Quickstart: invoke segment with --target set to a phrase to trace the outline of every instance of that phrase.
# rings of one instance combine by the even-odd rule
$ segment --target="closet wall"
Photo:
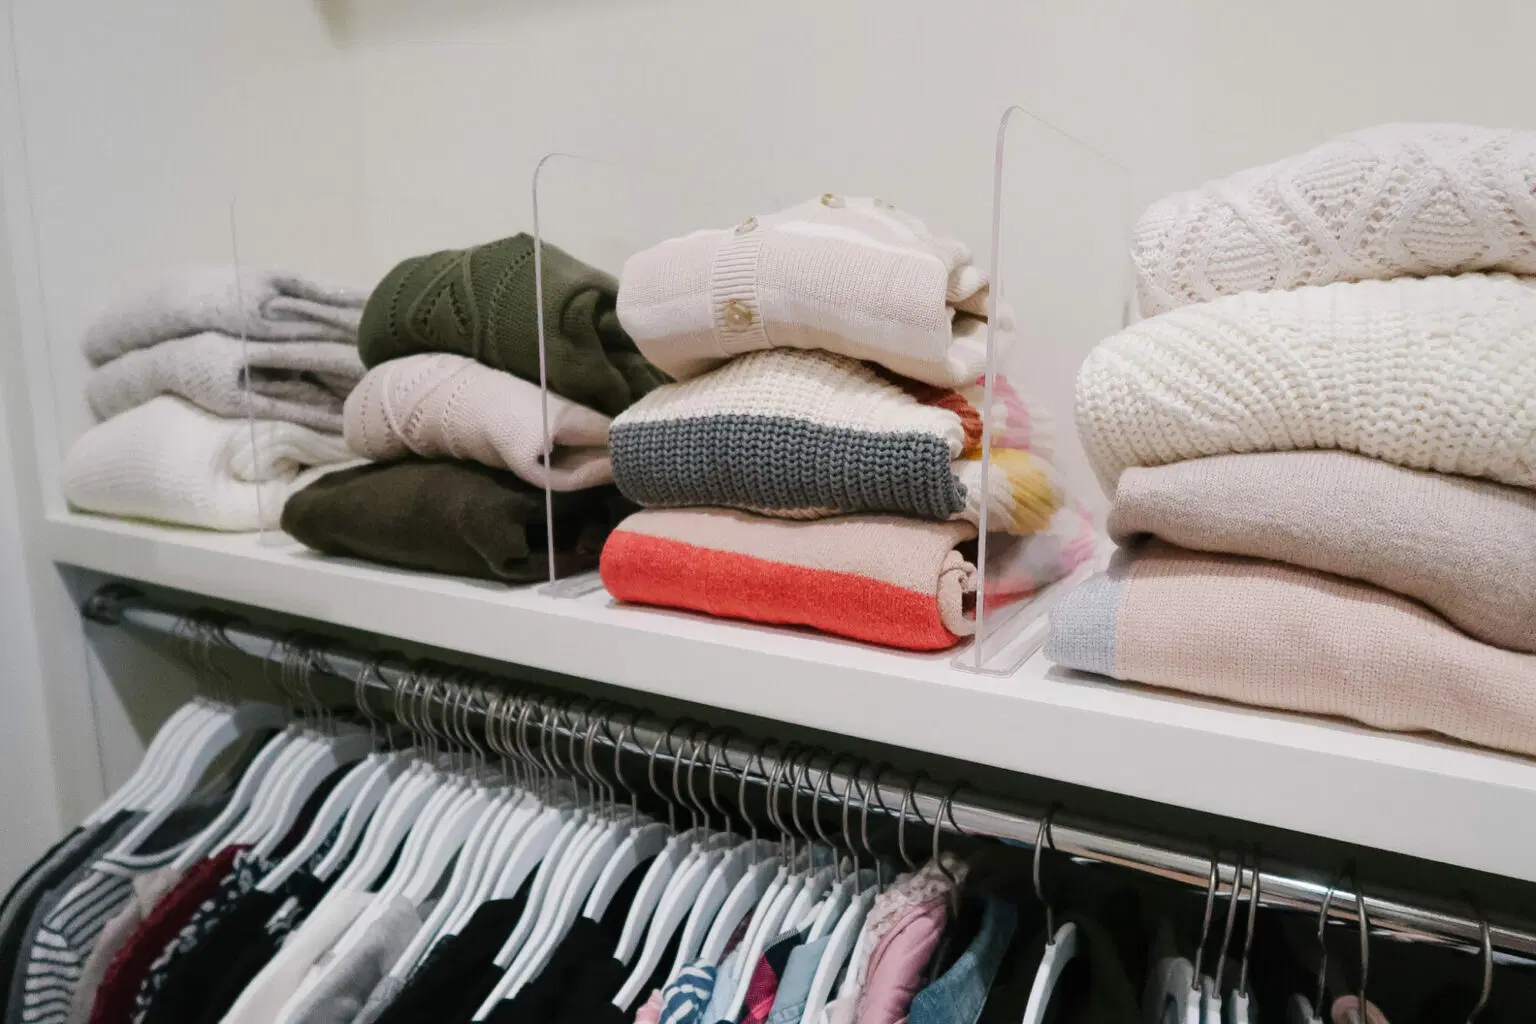
[[[5,399],[30,409],[12,442],[27,449],[16,488],[21,539],[38,502],[57,508],[57,456],[87,423],[78,335],[106,298],[170,265],[231,260],[231,224],[251,263],[278,259],[314,272],[381,273],[369,257],[412,245],[484,239],[528,227],[531,172],[541,155],[558,150],[677,170],[676,187],[711,208],[770,194],[788,201],[827,190],[880,195],[947,226],[984,253],[988,239],[994,129],[1003,107],[1018,102],[1125,165],[1135,208],[1166,191],[1297,150],[1339,131],[1391,119],[1448,119],[1536,127],[1524,49],[1536,31],[1536,8],[1526,0],[1484,0],[1455,6],[1411,0],[1035,0],[1026,4],[979,0],[786,0],[749,4],[685,0],[141,0],[14,0],[8,5],[11,69],[0,69],[0,146],[18,310],[4,325],[21,339],[22,358],[7,357]],[[164,704],[151,666],[124,648],[79,655],[57,577],[31,566],[30,601],[7,571],[0,637],[18,630],[37,636],[41,669],[26,664],[4,684],[47,706],[53,744],[102,750],[100,773],[71,756],[45,785],[67,821],[124,770]],[[1069,381],[1060,379],[1046,399],[1059,420],[1070,423]],[[1027,168],[1046,192],[1074,185],[1051,167]],[[26,813],[0,801],[0,834]],[[0,773],[8,775],[16,747],[4,742]]]

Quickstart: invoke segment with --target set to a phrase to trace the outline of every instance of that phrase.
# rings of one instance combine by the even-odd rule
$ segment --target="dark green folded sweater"
[[[516,583],[540,582],[549,578],[544,491],[509,473],[472,462],[411,460],[371,464],[327,474],[289,498],[282,514],[281,527],[303,544],[327,554],[359,558],[412,569]],[[556,576],[563,577],[595,567],[610,529],[636,508],[609,486],[553,494]]]
[[[450,250],[407,259],[388,273],[371,294],[362,315],[358,341],[362,362],[369,367],[408,354],[433,351],[458,353],[537,384],[540,380],[533,238],[520,234],[465,250]],[[620,325],[615,310],[617,286],[615,279],[547,243],[543,246],[542,275],[548,351],[546,356],[549,387],[554,393],[613,416],[669,378],[645,359]]]

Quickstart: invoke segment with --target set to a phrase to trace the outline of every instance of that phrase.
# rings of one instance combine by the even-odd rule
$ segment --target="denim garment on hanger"
[[[981,925],[973,940],[948,971],[913,997],[908,1018],[909,1024],[974,1024],[979,1018],[1006,952],[1014,936],[1018,914],[1012,903],[986,896]]]
[[[831,939],[830,934],[813,942],[809,942],[792,950],[779,984],[766,1024],[798,1024],[803,1014],[808,996],[818,967]]]

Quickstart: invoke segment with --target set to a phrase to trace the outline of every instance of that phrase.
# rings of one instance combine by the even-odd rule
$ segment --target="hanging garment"
[[[1084,449],[1106,491],[1113,492],[1122,470],[1217,454],[1338,448],[1412,468],[1484,478],[1517,486],[1536,487],[1536,433],[1529,428],[1528,396],[1536,389],[1536,281],[1503,274],[1458,276],[1341,283],[1286,292],[1247,293],[1183,308],[1132,325],[1097,346],[1082,363],[1076,385],[1076,419]]]
[[[729,984],[715,984],[709,999],[698,1015],[699,1024],[715,1024],[723,1019],[730,1007],[730,1003],[733,993]],[[745,954],[744,949],[737,943],[726,956],[719,966],[715,976],[716,980],[735,978],[739,971],[741,961]]]
[[[89,1018],[90,1024],[125,1024],[133,1015],[137,993],[154,963],[203,903],[216,892],[219,884],[233,866],[235,858],[245,847],[228,845],[194,865],[150,912],[117,951],[105,970],[92,1002]],[[104,943],[99,941],[92,955],[105,952]]]
[[[327,341],[250,342],[214,331],[165,341],[124,354],[95,369],[87,379],[86,396],[96,417],[105,420],[163,395],[174,395],[220,417],[285,421],[329,433],[341,433],[343,401],[362,377],[363,369],[355,344]]]
[[[965,606],[976,585],[975,567],[955,548],[976,535],[972,524],[864,515],[809,521],[775,519],[727,509],[644,510],[626,519],[612,533],[602,553],[601,574],[608,591],[618,600],[693,610],[719,616],[775,624],[805,625],[860,640],[915,650],[944,650],[975,631]]]
[[[93,366],[98,366],[131,351],[210,330],[249,340],[354,342],[366,295],[358,290],[324,285],[297,274],[228,266],[190,269],[168,276],[156,285],[126,297],[105,310],[86,332],[82,347]]]
[[[660,1020],[666,1024],[698,1024],[713,993],[717,972],[716,966],[702,961],[696,961],[682,969],[661,992]]]
[[[65,497],[74,508],[84,511],[227,531],[244,531],[275,527],[288,496],[328,468],[354,459],[340,438],[291,423],[265,420],[254,422],[216,417],[178,398],[163,395],[91,428],[74,443],[64,460],[60,475]]]
[[[313,985],[308,984],[279,1012],[278,1019],[283,1024],[350,1024],[423,924],[425,915],[420,907],[404,897],[395,897],[379,914],[360,941],[326,966]]]
[[[947,388],[972,383],[986,369],[988,281],[961,242],[934,234],[922,221],[879,200],[828,194],[775,213],[749,218],[732,228],[699,231],[661,243],[628,258],[621,274],[617,314],[648,359],[680,380],[696,376],[736,356],[769,348],[821,349],[880,364],[901,375]],[[1012,314],[999,302],[998,349],[1005,352],[1013,331]]]
[[[1343,281],[1492,269],[1536,275],[1536,133],[1488,129],[1454,124],[1387,124],[1347,134],[1285,160],[1240,172],[1154,203],[1136,223],[1132,244],[1141,312],[1146,316],[1235,292],[1278,290]]]
[[[305,922],[289,936],[277,953],[245,988],[223,1018],[224,1024],[274,1024],[282,1008],[300,987],[310,969],[342,935],[373,900],[373,894],[363,890],[339,889],[329,892]]]
[[[872,946],[856,1010],[856,1024],[897,1024],[907,1018],[912,999],[922,985],[923,973],[943,934],[948,919],[948,904],[957,881],[964,879],[966,864],[946,854],[943,861],[931,861],[915,872],[906,875],[877,897],[864,926]]]
[[[70,1024],[89,1024],[97,996],[112,964],[120,953],[134,937],[160,900],[176,888],[185,874],[175,866],[171,865],[132,879],[132,895],[122,910],[105,924],[84,965],[72,999],[68,1020]]]
[[[1536,756],[1536,655],[1512,652],[1473,640],[1415,602],[1364,584],[1274,562],[1185,551],[1158,541],[1118,554],[1110,570],[1085,582],[1055,606],[1045,654],[1063,666],[1238,702],[1310,714],[1340,716],[1393,731],[1429,731],[1484,746]]]
[[[197,993],[197,1024],[218,1024],[233,1006],[244,990],[279,952],[285,939],[304,922],[329,888],[307,869],[300,869],[288,878],[276,893],[268,893],[258,888],[246,893],[224,921],[216,935],[208,939],[200,959],[206,962],[221,962],[224,966],[214,972],[213,983]]]
[[[522,234],[463,250],[450,250],[407,259],[389,272],[372,292],[361,320],[358,341],[364,364],[371,367],[405,355],[423,352],[453,352],[534,383],[540,381],[540,345],[533,237]],[[612,416],[667,379],[641,355],[620,324],[614,310],[617,288],[614,279],[547,243],[542,246],[541,269],[545,340],[544,362],[550,391]]]
[[[494,958],[522,915],[532,886],[532,874],[512,898],[487,902],[478,907],[460,933],[440,939],[419,966],[407,977],[398,992],[387,991],[388,979],[369,999],[353,1024],[415,1024],[430,1017],[446,1022],[467,1022],[490,994],[503,973],[495,967]]]
[[[16,961],[17,972],[25,971],[25,985],[12,984],[11,1001],[23,1000],[21,1013],[6,1017],[13,1024],[66,1024],[82,968],[104,926],[133,898],[133,878],[172,864],[183,848],[216,814],[227,794],[192,800],[171,813],[134,853],[123,854],[114,849],[140,821],[137,815],[124,819],[119,832],[107,841],[103,852],[77,873],[56,897],[40,901],[26,954]]]
[[[947,971],[912,997],[908,1018],[911,1024],[977,1024],[1007,950],[1013,941],[1018,916],[1013,904],[993,897],[982,899],[981,923],[972,940]]]
[[[120,811],[95,825],[78,827],[70,831],[22,874],[0,903],[0,1008],[10,1005],[10,986],[12,971],[5,970],[3,965],[19,963],[31,940],[27,928],[39,903],[48,892],[57,889],[63,880],[82,865],[91,862],[121,829],[135,825],[141,817],[133,812]]]
[[[413,459],[364,465],[327,474],[291,497],[283,511],[282,528],[303,544],[330,555],[362,558],[405,568],[513,583],[543,582],[550,579],[544,491],[507,473],[469,462],[435,462]],[[564,577],[596,566],[608,531],[633,508],[612,487],[553,494],[556,574]]]
[[[619,487],[633,501],[647,507],[722,506],[787,518],[812,519],[847,513],[892,513],[979,523],[985,508],[991,532],[1029,535],[1045,528],[1064,499],[1036,416],[1005,380],[995,385],[991,468],[985,500],[981,485],[984,391],[974,380],[958,391],[895,378],[876,367],[830,352],[775,349],[747,354],[692,380],[660,387],[615,419],[611,434],[614,474]]]
[[[765,1024],[771,1012],[790,959],[795,951],[803,945],[807,936],[807,931],[790,931],[768,943],[748,979],[746,994],[741,1008],[740,1024]]]
[[[1486,642],[1528,652],[1536,651],[1536,492],[1466,478],[1408,469],[1345,452],[1283,452],[1208,457],[1151,468],[1131,468],[1122,473],[1108,524],[1111,535],[1122,543],[1149,534],[1187,549],[1264,558],[1361,580],[1423,602],[1466,632]]]
[[[634,1019],[635,1024],[660,1024],[663,1007],[664,997],[662,990],[654,990],[636,1012]]]
[[[1360,1001],[1358,997],[1352,995],[1340,997],[1333,1002],[1330,1013],[1333,1024],[1389,1024],[1387,1018],[1374,1004],[1367,1002],[1365,1016],[1359,1013]]]
[[[134,998],[132,1024],[182,1024],[196,1017],[204,1002],[204,995],[215,983],[227,960],[224,955],[210,956],[209,950],[222,924],[233,912],[242,899],[273,866],[272,862],[243,848],[235,854],[227,872],[221,877],[213,893],[203,900],[170,942],[166,944],[141,981]]]
[[[610,417],[555,395],[544,396],[538,386],[454,353],[431,353],[393,359],[370,370],[346,402],[345,435],[349,447],[360,456],[381,462],[413,454],[427,458],[470,460],[511,472],[531,484],[559,491],[576,490],[613,482],[608,450]],[[552,457],[544,458],[546,406]]]
[[[805,1011],[807,999],[822,957],[831,941],[829,934],[813,942],[808,941],[792,950],[786,963],[765,1024],[798,1024]]]

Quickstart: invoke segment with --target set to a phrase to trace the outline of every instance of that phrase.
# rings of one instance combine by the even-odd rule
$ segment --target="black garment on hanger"
[[[493,990],[503,971],[495,967],[494,958],[524,912],[533,881],[531,875],[512,898],[486,902],[477,908],[460,933],[439,940],[412,974],[402,990],[376,1020],[375,1024],[417,1024],[425,1020],[468,1021]]]
[[[500,1001],[487,1018],[487,1024],[549,1024],[565,1018],[567,1005],[577,1003],[599,1010],[602,1006],[618,1014],[610,1002],[630,973],[630,967],[612,959],[629,912],[651,862],[647,861],[634,869],[619,888],[599,922],[581,915],[551,955],[544,969],[513,998]],[[633,1021],[633,1014],[621,1015],[626,1022]],[[670,960],[663,956],[663,962],[670,967]]]

